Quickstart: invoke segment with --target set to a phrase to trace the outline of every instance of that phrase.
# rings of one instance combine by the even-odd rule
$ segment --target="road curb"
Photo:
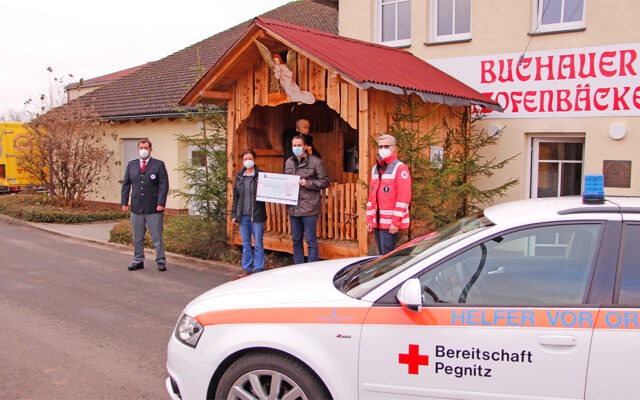
[[[72,234],[65,232],[61,232],[39,224],[22,220],[2,214],[0,214],[0,221],[23,226],[28,226],[60,236],[68,237],[75,240],[82,241],[105,247],[116,249],[133,251],[133,247],[127,245],[100,240]],[[217,261],[205,260],[197,258],[169,252],[165,252],[168,264],[172,263],[189,266],[196,266],[216,269],[231,273],[235,273],[239,275],[242,273],[241,267],[235,265]],[[145,254],[151,256],[155,257],[155,251],[152,249],[145,248]]]

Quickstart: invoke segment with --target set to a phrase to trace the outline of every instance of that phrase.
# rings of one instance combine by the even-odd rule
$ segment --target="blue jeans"
[[[384,255],[392,251],[396,248],[397,233],[395,234],[391,234],[388,229],[378,229],[374,229],[374,233],[378,250],[380,255]]]
[[[317,238],[316,229],[317,231],[317,215],[309,216],[298,217],[290,216],[290,223],[293,242],[294,262],[296,264],[300,264],[304,263],[304,256],[303,233],[306,238],[308,249],[308,262],[318,261],[319,257]]]
[[[263,270],[265,260],[263,242],[264,222],[251,222],[250,216],[242,216],[239,222],[240,233],[241,235],[243,247],[242,268],[248,272],[258,272]],[[252,234],[255,246],[252,250]]]

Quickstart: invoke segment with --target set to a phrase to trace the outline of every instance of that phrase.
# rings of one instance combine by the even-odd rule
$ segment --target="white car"
[[[519,201],[490,207],[482,214],[465,219],[408,244],[383,257],[327,261],[272,270],[221,285],[194,299],[185,309],[168,344],[167,387],[172,399],[334,399],[338,400],[441,399],[640,399],[637,368],[640,357],[640,198],[607,197],[602,205],[587,205],[578,197],[567,198]]]

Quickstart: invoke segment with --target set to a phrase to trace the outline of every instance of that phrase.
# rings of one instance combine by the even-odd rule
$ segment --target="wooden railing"
[[[351,240],[357,240],[357,182],[351,182],[349,183],[334,183],[322,191],[322,209],[318,219],[317,236],[324,239]],[[290,224],[288,215],[286,211],[286,206],[282,204],[268,203],[266,205],[268,219],[265,225],[265,231],[286,234],[291,234]]]

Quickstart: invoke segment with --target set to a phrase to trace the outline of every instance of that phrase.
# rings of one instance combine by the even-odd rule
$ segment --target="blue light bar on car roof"
[[[604,176],[601,174],[592,174],[590,175],[585,175],[585,183],[583,195],[583,204],[604,204]]]

